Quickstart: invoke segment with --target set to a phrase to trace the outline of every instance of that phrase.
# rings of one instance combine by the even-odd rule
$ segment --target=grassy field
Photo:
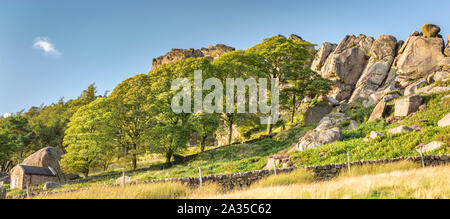
[[[170,183],[162,184],[132,185],[124,187],[94,186],[84,190],[75,192],[37,196],[36,199],[128,199],[132,198],[155,199],[195,198],[244,199],[252,198],[265,199],[281,198],[286,199],[303,199],[322,198],[326,199],[369,198],[373,199],[382,198],[425,198],[433,199],[437,198],[444,199],[450,198],[450,166],[421,168],[416,164],[404,162],[354,168],[349,172],[345,172],[333,180],[329,181],[316,182],[312,179],[312,174],[302,169],[294,172],[266,178],[254,184],[246,189],[227,192],[223,191],[220,186],[213,184],[208,184],[200,188],[191,188],[178,184]]]

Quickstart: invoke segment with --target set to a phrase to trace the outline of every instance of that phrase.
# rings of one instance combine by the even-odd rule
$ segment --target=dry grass
[[[311,173],[304,171],[297,171],[287,174],[281,174],[269,177],[244,190],[237,190],[225,193],[218,184],[207,184],[200,188],[193,189],[178,183],[131,185],[125,187],[95,186],[81,191],[38,196],[33,198],[42,199],[174,199],[179,198],[198,199],[203,198],[226,199],[249,199],[253,198],[262,199],[338,199],[365,198],[414,198],[437,199],[450,199],[450,166],[419,168],[414,164],[401,162],[400,163],[377,166],[367,166],[356,168],[350,173],[344,173],[334,180],[321,182],[312,182]]]
[[[254,188],[242,191],[235,191],[229,194],[210,196],[204,196],[200,198],[240,199],[248,199],[252,198],[263,199],[325,199],[380,198],[407,198],[430,199],[446,199],[450,198],[450,166],[443,166],[441,167],[434,167],[419,169],[414,169],[403,171],[396,171],[373,175],[367,175],[344,178],[338,178],[334,180],[316,183],[310,183],[296,184],[285,186],[278,186],[258,188]]]

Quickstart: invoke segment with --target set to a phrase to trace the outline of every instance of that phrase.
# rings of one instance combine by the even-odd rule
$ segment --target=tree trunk
[[[133,166],[133,170],[136,170],[137,168],[137,155],[135,154],[134,153],[132,159],[133,164],[132,164]]]
[[[166,164],[168,164],[168,166],[171,162],[171,158],[173,154],[173,151],[172,150],[168,150],[166,153]]]
[[[86,169],[83,174],[84,176],[84,178],[88,178],[89,174],[89,169]]]
[[[233,123],[233,121],[230,117],[229,124],[229,128],[228,126],[229,130],[229,134],[228,143],[230,146],[232,142],[232,137],[233,127],[232,129]]]
[[[201,152],[204,152],[206,145],[205,145],[207,137],[206,135],[204,136],[202,136],[201,143]]]
[[[292,112],[291,119],[291,123],[294,123],[295,110],[296,106],[296,97],[294,93],[293,98],[293,103]]]
[[[272,134],[272,123],[271,125],[272,121],[272,117],[270,115],[268,118],[267,131],[269,136],[270,135]]]

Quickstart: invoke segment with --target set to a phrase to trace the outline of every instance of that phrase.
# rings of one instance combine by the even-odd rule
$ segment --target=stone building
[[[28,186],[33,186],[43,184],[47,182],[58,182],[57,173],[50,167],[40,167],[34,166],[18,165],[12,170],[11,174],[11,178],[10,187],[17,189],[24,189]]]

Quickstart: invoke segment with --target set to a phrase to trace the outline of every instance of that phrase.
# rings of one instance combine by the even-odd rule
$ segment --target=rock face
[[[187,58],[193,57],[194,58],[202,57],[206,57],[213,60],[219,57],[225,53],[230,51],[234,51],[235,49],[231,47],[222,44],[218,44],[215,46],[208,46],[207,48],[197,49],[189,48],[191,49],[173,49],[165,55],[153,59],[152,65],[152,69],[158,68],[162,65]]]
[[[449,57],[450,55],[450,33],[447,37],[447,45],[444,51],[444,54]]]
[[[318,122],[325,116],[331,112],[333,108],[331,104],[324,102],[320,102],[313,106],[308,108],[304,115],[304,125],[308,126]]]
[[[418,145],[420,146],[416,147],[416,151],[419,152],[424,153],[433,151],[437,149],[438,149],[444,145],[445,145],[445,143],[436,141],[434,141],[424,145]]]
[[[326,42],[324,43],[323,43],[316,54],[311,66],[311,69],[315,71],[320,71],[323,66],[325,63],[328,56],[336,49],[337,45],[338,44],[328,43],[330,42]]]
[[[395,66],[397,70],[397,74],[410,76],[419,73],[428,73],[439,69],[439,64],[444,57],[442,52],[444,48],[444,42],[442,38],[427,38],[420,36],[410,36],[400,50],[399,55],[396,61]]]
[[[53,182],[48,182],[44,184],[43,190],[51,190],[60,188],[62,187],[58,184]]]
[[[320,122],[318,126],[315,129],[308,132],[302,137],[298,140],[300,141],[294,145],[289,151],[301,151],[317,147],[321,145],[331,143],[337,141],[341,141],[343,137],[340,127],[341,122],[348,119],[344,114],[340,113],[334,113],[326,115]]]
[[[419,95],[412,95],[414,96],[405,97],[401,99],[395,101],[395,108],[394,115],[399,117],[403,117],[407,116],[412,113],[418,111],[419,107],[422,103],[423,101],[421,96]]]
[[[7,192],[5,188],[2,186],[0,186],[0,200],[3,199],[7,198],[6,197],[6,192]]]
[[[410,132],[414,130],[413,129],[407,126],[401,125],[401,126],[388,130],[389,133],[394,134],[406,132]]]
[[[335,86],[331,93],[332,97],[339,101],[348,100],[351,96],[355,86],[367,64],[369,56],[369,51],[374,41],[374,39],[361,34],[357,38],[353,35],[349,35],[345,37],[328,57],[324,65],[319,72],[324,77],[334,81]]]
[[[372,112],[370,117],[368,121],[369,122],[376,121],[374,120],[383,118],[386,108],[386,102],[383,100],[381,100],[377,105]]]
[[[66,180],[61,168],[59,164],[59,160],[61,159],[62,152],[58,149],[54,147],[46,147],[36,152],[25,159],[21,164],[24,165],[32,166],[47,167],[51,167],[56,173],[59,181],[62,182]]]
[[[378,90],[385,80],[389,72],[394,59],[396,54],[397,41],[395,37],[388,35],[381,35],[378,39],[374,41],[369,51],[370,58],[367,65],[364,70],[356,85],[356,88],[351,97],[349,101],[351,103],[360,100],[364,100],[368,98],[371,94]]]
[[[448,126],[450,125],[450,113],[448,114],[440,120],[439,120],[437,124],[439,127],[443,127]]]

